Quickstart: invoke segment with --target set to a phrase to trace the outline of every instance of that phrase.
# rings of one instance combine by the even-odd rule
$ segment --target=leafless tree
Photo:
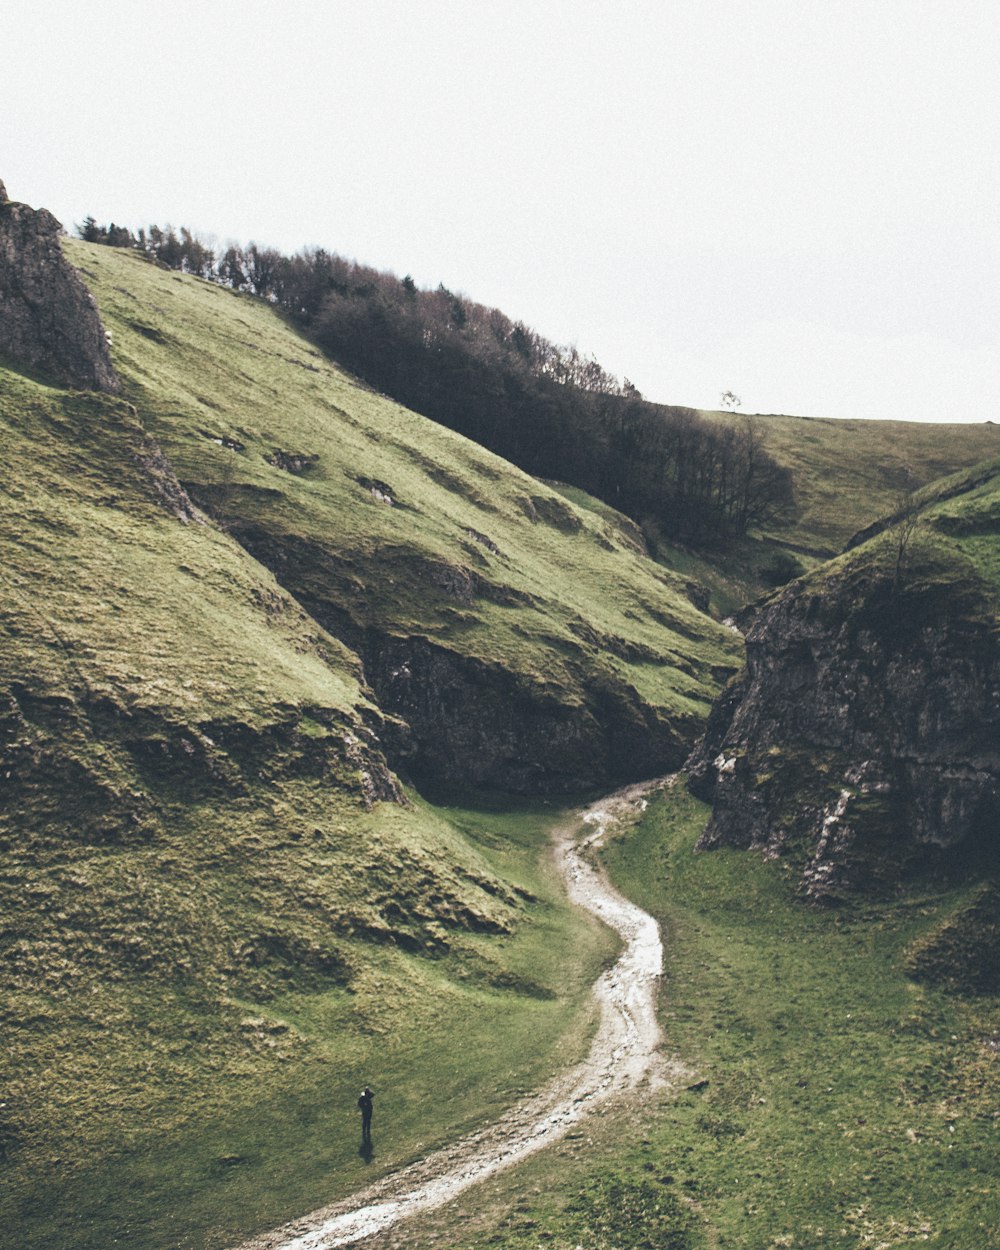
[[[909,466],[904,466],[902,477],[894,497],[891,528],[889,534],[894,554],[894,565],[893,588],[897,590],[902,581],[913,547],[915,532],[920,522],[920,508],[916,498],[917,478]]]

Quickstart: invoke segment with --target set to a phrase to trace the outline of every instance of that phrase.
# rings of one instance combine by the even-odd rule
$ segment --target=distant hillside
[[[680,545],[655,525],[643,526],[650,548],[664,566],[703,586],[711,612],[719,617],[734,615],[750,603],[841,551],[854,535],[895,512],[917,490],[947,474],[972,466],[1000,451],[1000,425],[843,420],[761,415],[753,418],[756,430],[775,461],[791,474],[796,503],[783,514],[753,527],[746,536],[707,546]],[[746,418],[730,412],[702,412],[702,417],[724,428],[737,427]]]
[[[814,556],[827,557],[837,554],[857,531],[895,510],[901,494],[1000,453],[1000,425],[986,421],[979,424],[827,419],[764,414],[756,419],[765,445],[778,462],[792,471],[796,501],[795,514],[777,524],[765,524],[759,528],[763,536]],[[725,425],[740,420],[735,414],[715,412],[702,415]]]

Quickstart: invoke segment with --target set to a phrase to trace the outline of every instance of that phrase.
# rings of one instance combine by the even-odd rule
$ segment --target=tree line
[[[521,322],[445,288],[421,289],[408,274],[403,279],[315,247],[290,255],[252,243],[214,250],[186,228],[150,226],[137,232],[88,217],[76,230],[84,240],[135,250],[151,261],[254,295],[278,306],[332,359],[393,399],[465,435],[534,475],[578,486],[673,540],[699,545],[717,544],[787,512],[793,504],[792,475],[765,451],[759,424],[749,416],[715,423],[691,409],[650,404],[628,379],[619,380],[574,347],[558,346]]]

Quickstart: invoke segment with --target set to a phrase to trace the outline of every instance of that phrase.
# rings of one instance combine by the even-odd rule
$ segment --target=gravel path
[[[625,948],[617,961],[592,987],[600,1006],[600,1023],[589,1054],[581,1064],[551,1080],[544,1088],[512,1107],[499,1121],[436,1152],[339,1203],[317,1211],[243,1245],[239,1250],[331,1250],[383,1231],[411,1215],[444,1205],[470,1186],[514,1164],[563,1137],[577,1123],[609,1099],[623,1096],[655,1074],[660,1034],[655,1008],[663,955],[658,927],[653,918],[623,897],[587,859],[587,852],[601,843],[612,824],[644,808],[646,794],[664,784],[662,780],[628,786],[585,810],[581,818],[591,831],[581,838],[578,827],[558,834],[555,852],[572,901],[600,918],[621,935]]]

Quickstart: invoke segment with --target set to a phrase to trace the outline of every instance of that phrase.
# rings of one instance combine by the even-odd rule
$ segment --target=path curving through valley
[[[600,1006],[600,1022],[589,1053],[584,1060],[508,1110],[499,1121],[438,1151],[344,1200],[244,1244],[239,1250],[333,1250],[381,1232],[410,1216],[442,1206],[472,1186],[562,1138],[576,1124],[608,1100],[622,1097],[654,1076],[661,1033],[656,1017],[656,998],[664,953],[656,920],[619,894],[586,854],[599,846],[613,824],[644,808],[647,794],[665,783],[660,779],[624,788],[584,810],[581,818],[589,831],[581,838],[578,826],[558,832],[555,853],[572,901],[595,915],[619,933],[625,946],[616,963],[596,980],[593,992]]]

